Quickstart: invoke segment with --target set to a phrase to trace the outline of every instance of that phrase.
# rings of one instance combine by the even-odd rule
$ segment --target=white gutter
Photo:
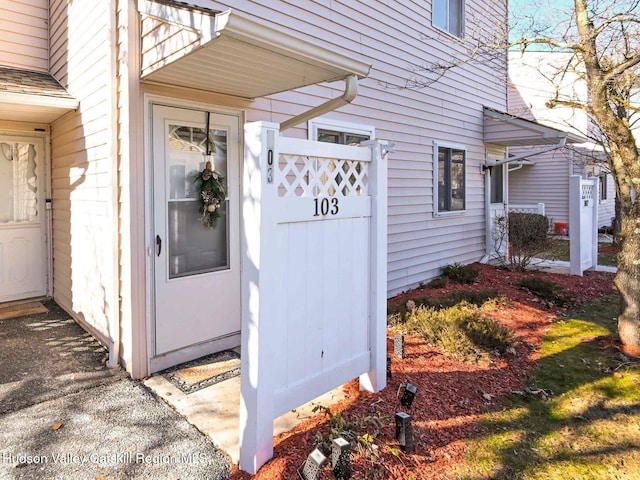
[[[343,94],[341,97],[335,98],[315,107],[308,111],[298,115],[280,124],[280,130],[281,132],[314,118],[335,110],[353,101],[357,95],[358,80],[357,75],[353,74],[345,77],[345,89]]]

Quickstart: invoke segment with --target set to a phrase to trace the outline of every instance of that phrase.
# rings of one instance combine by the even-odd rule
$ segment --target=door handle
[[[156,235],[156,239],[157,255],[159,257],[161,253],[162,245],[162,240],[160,236],[158,235]]]

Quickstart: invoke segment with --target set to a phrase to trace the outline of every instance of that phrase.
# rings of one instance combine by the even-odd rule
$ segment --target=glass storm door
[[[29,138],[0,136],[0,302],[47,295],[47,277],[46,218],[44,200],[44,155],[43,141],[38,138]]]
[[[155,354],[160,355],[240,332],[239,197],[239,150],[238,141],[239,117],[158,105],[153,105],[153,198],[154,214],[155,340]],[[207,210],[201,211],[201,191],[194,179],[207,167],[207,162],[211,162],[211,168],[227,194],[214,210],[215,221],[207,223]]]

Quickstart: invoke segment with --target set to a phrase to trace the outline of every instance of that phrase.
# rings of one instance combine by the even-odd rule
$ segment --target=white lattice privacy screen
[[[343,196],[341,197],[368,195],[368,162],[344,159],[324,158],[287,154],[281,154],[278,163],[278,197],[317,197],[324,196],[328,197]]]
[[[386,152],[383,142],[357,147],[281,137],[275,124],[258,123],[245,125],[245,150],[243,216],[244,227],[242,355],[241,448],[240,456],[241,468],[251,472],[268,460],[272,453],[273,419],[359,376],[363,388],[376,391],[386,386]]]

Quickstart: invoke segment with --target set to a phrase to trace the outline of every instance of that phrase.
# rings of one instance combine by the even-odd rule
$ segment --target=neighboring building
[[[615,216],[615,185],[613,177],[609,172],[602,148],[590,142],[586,142],[529,157],[521,163],[510,167],[509,177],[510,203],[515,205],[545,203],[545,213],[554,224],[569,225],[569,176],[598,177],[600,185],[598,207],[598,227],[610,227]],[[545,104],[550,100],[557,84],[564,99],[575,98],[581,100],[587,98],[586,84],[572,72],[567,72],[560,76],[554,72],[568,61],[567,53],[527,52],[509,52],[509,113],[581,136],[592,133],[592,126],[586,113],[582,110],[565,107],[548,108]],[[527,152],[527,148],[510,148],[510,155],[519,155]]]
[[[238,344],[241,328],[240,265],[243,245],[240,204],[244,123],[264,120],[288,127],[284,136],[352,144],[375,138],[394,142],[388,165],[387,295],[393,295],[439,275],[443,265],[479,261],[488,251],[489,218],[507,201],[506,177],[493,173],[493,191],[483,168],[487,159],[503,161],[510,146],[557,143],[558,131],[501,114],[507,107],[506,66],[464,64],[423,89],[405,88],[417,65],[449,59],[460,47],[456,41],[472,17],[501,23],[507,20],[507,1],[439,0],[393,4],[386,2],[274,2],[193,0],[189,4],[164,0],[35,0],[26,5],[16,0],[5,0],[0,7],[0,184],[5,186],[0,197],[1,301],[49,295],[110,349],[113,363],[119,360],[135,379],[193,357]],[[203,167],[203,152],[210,149],[215,168],[227,171],[229,216],[210,239],[203,240],[189,174]],[[218,284],[198,282],[202,271],[217,272]],[[321,104],[324,114],[296,117]],[[176,322],[175,312],[194,321]],[[352,88],[354,78],[359,78],[357,96]]]

